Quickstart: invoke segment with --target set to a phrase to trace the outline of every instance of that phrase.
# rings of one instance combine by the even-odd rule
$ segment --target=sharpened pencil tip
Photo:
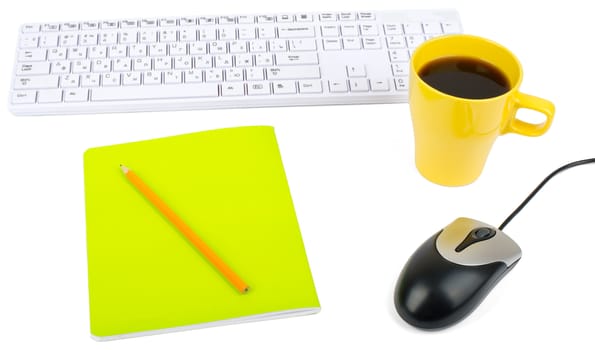
[[[129,169],[125,166],[122,164],[120,164],[120,167],[123,173],[126,174],[128,173]]]

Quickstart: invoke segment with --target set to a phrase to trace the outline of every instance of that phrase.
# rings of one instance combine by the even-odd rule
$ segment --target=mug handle
[[[504,131],[504,133],[511,132],[527,136],[541,136],[550,128],[555,111],[555,107],[553,103],[547,100],[520,92],[517,92],[515,104],[512,111],[513,115],[514,115],[510,123]],[[534,110],[543,113],[547,119],[543,122],[538,124],[529,123],[516,118],[516,111],[521,108],[525,108]]]

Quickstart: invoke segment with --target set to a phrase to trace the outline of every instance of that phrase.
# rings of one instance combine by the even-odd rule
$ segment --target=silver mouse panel
[[[479,221],[467,218],[458,218],[445,228],[438,236],[436,242],[436,247],[439,253],[446,259],[450,261],[461,265],[472,266],[483,265],[499,261],[504,263],[509,267],[522,257],[521,248],[508,236],[496,228],[492,226]],[[461,244],[473,230],[483,227],[489,228],[495,231],[493,237],[470,244],[461,250],[460,248]]]

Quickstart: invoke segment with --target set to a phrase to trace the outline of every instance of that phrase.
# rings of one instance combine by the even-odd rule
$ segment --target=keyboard
[[[14,115],[43,115],[258,107],[385,103],[407,102],[409,59],[414,49],[423,42],[435,36],[461,32],[462,28],[458,13],[454,10],[407,10],[401,11],[294,13],[127,19],[26,24],[20,27],[13,77],[9,99],[9,108]]]

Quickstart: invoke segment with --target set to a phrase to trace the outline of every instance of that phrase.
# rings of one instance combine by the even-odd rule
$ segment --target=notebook
[[[84,163],[90,320],[91,336],[97,340],[107,340],[236,323],[317,313],[320,307],[273,128],[264,126],[221,129],[89,149],[84,153]],[[240,295],[225,279],[126,179],[120,168],[121,163],[132,169],[250,286],[249,292]]]

